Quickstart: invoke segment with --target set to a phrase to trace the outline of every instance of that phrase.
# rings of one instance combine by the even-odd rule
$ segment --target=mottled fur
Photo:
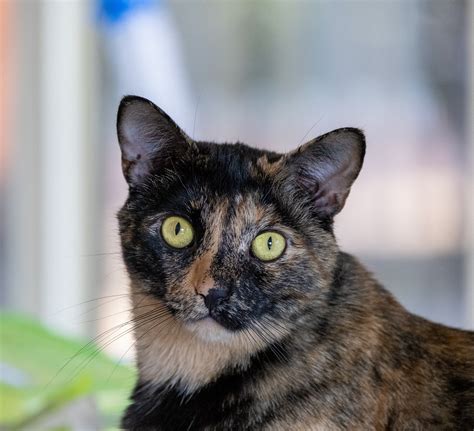
[[[343,206],[350,187],[360,170],[365,150],[363,134],[355,129],[341,129],[313,140],[293,152],[283,155],[254,149],[241,144],[218,144],[191,141],[162,111],[144,99],[129,96],[123,100],[119,111],[118,126],[125,175],[130,186],[129,196],[119,215],[123,254],[131,280],[139,379],[122,423],[129,430],[472,430],[474,426],[474,334],[432,323],[407,312],[353,257],[339,251],[332,229],[333,217]],[[160,236],[160,223],[169,215],[185,216],[195,228],[196,240],[189,248],[178,250],[170,248]],[[252,255],[249,245],[258,233],[269,228],[282,233],[288,242],[283,256],[273,262],[261,262]],[[208,311],[199,290],[206,283],[229,290],[230,296]]]

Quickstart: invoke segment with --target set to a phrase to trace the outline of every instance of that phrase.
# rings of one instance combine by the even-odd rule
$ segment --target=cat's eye
[[[161,234],[166,243],[172,247],[180,249],[189,246],[193,242],[194,236],[194,230],[191,224],[187,220],[182,217],[178,216],[170,216],[163,221],[161,229]]]
[[[253,255],[259,259],[263,261],[271,261],[276,259],[282,255],[286,247],[286,241],[284,237],[280,234],[276,232],[272,231],[267,231],[260,234],[252,241],[251,248]]]

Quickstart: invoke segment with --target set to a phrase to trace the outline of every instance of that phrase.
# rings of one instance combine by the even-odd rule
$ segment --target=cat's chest
[[[282,381],[278,376],[288,375],[288,368],[280,363],[272,351],[265,351],[256,355],[247,365],[227,368],[215,378],[193,390],[189,386],[171,385],[142,378],[134,391],[133,402],[128,411],[126,417],[130,418],[130,422],[124,421],[132,429],[141,429],[149,425],[152,430],[210,430],[219,429],[233,430],[264,429],[275,420],[276,405],[283,401],[276,388],[283,390]]]
[[[208,385],[200,391],[186,397],[174,389],[156,388],[154,392],[145,391],[138,384],[134,397],[134,403],[130,406],[123,423],[124,428],[132,430],[175,431],[215,431],[219,430],[238,431],[252,430],[281,431],[322,431],[343,429],[329,419],[322,418],[310,408],[303,408],[288,401],[282,405],[276,392],[273,400],[266,399],[259,394],[249,393],[246,382],[239,381],[236,377],[228,377]]]
[[[138,385],[134,397],[134,403],[131,407],[129,413],[130,418],[139,419],[140,423],[129,422],[130,427],[145,427],[149,426],[156,430],[164,431],[189,430],[206,430],[221,429],[236,430],[255,429],[255,418],[259,418],[258,428],[262,428],[265,422],[264,415],[256,414],[260,404],[253,394],[246,390],[247,382],[235,375],[224,376],[189,395],[185,395],[175,388],[158,387],[153,389]]]

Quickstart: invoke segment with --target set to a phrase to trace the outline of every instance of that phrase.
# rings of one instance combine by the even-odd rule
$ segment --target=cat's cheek
[[[183,322],[191,321],[196,321],[205,317],[208,316],[208,312],[204,305],[198,296],[187,291],[179,286],[175,289],[168,289],[168,290],[163,297],[164,303],[170,308],[177,319]]]

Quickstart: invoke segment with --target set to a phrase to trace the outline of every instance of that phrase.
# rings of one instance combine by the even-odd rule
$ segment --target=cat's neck
[[[156,386],[165,386],[176,387],[184,393],[190,393],[202,386],[214,380],[225,370],[231,368],[245,368],[248,364],[251,355],[263,346],[248,342],[248,338],[243,334],[230,334],[212,337],[207,340],[203,338],[204,333],[217,333],[224,330],[216,322],[209,320],[196,324],[202,326],[193,328],[188,326],[177,319],[164,307],[160,300],[150,295],[144,294],[138,285],[132,283],[132,298],[136,323],[135,328],[137,363],[141,380]],[[151,310],[158,310],[156,319],[149,317]],[[147,318],[140,318],[144,314]]]

